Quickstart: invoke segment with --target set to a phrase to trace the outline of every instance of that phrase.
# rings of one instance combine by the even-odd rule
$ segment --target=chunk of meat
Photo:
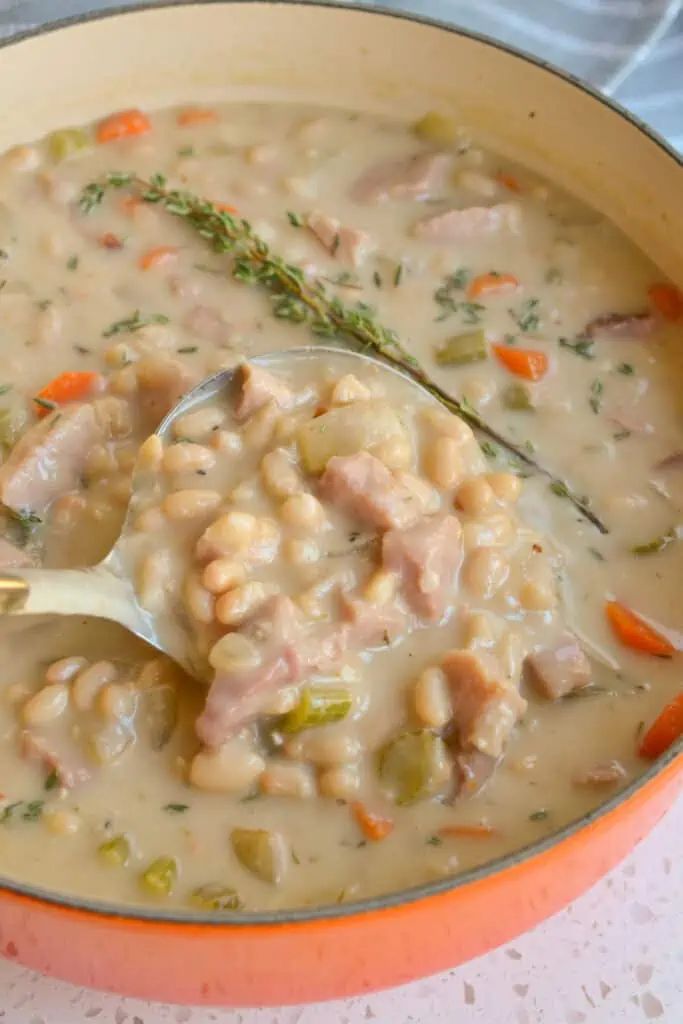
[[[177,360],[156,355],[142,357],[135,365],[139,388],[140,410],[145,429],[151,431],[155,429],[167,414],[198,381],[196,376],[183,363]]]
[[[493,758],[501,757],[506,742],[515,724],[528,705],[515,688],[500,678],[498,668],[493,661],[467,650],[454,650],[447,653],[442,662],[442,667],[447,679],[453,707],[453,720],[456,727],[460,743],[463,748],[473,748]]]
[[[33,564],[31,557],[23,550],[19,548],[6,539],[0,536],[0,568],[16,568],[29,566]]]
[[[409,619],[405,612],[394,603],[383,605],[376,605],[358,598],[354,598],[343,595],[342,600],[344,617],[350,625],[348,636],[349,646],[360,650],[385,647],[394,643],[404,635],[409,624]]]
[[[422,513],[422,505],[415,493],[397,479],[395,475],[376,457],[366,451],[346,456],[333,456],[328,462],[320,481],[320,493],[323,498],[367,525],[382,529],[407,527],[416,522]]]
[[[225,320],[220,311],[214,307],[203,305],[195,305],[183,319],[183,326],[196,337],[206,340],[220,347],[228,344],[234,332],[234,326]]]
[[[480,792],[492,777],[499,762],[499,759],[476,749],[458,754],[455,759],[457,775],[457,796],[470,797]]]
[[[439,621],[445,616],[457,588],[458,574],[463,558],[462,528],[458,519],[453,514],[441,517],[427,517],[407,530],[391,530],[385,534],[382,544],[382,563],[385,568],[398,574],[401,582],[401,592],[411,610],[421,617],[430,621]]]
[[[590,338],[601,336],[612,338],[641,338],[649,336],[655,328],[655,317],[648,311],[630,314],[610,313],[596,317],[587,324],[583,333]]]
[[[238,420],[245,420],[273,400],[279,408],[287,409],[294,403],[294,395],[288,385],[257,365],[246,363],[240,369],[240,389],[235,409],[235,415]]]
[[[19,440],[0,469],[0,501],[15,511],[42,514],[53,499],[73,489],[78,485],[89,453],[93,446],[102,441],[102,432],[91,404],[73,404],[58,413],[53,414],[31,427]]]
[[[390,200],[429,198],[437,190],[443,186],[447,172],[451,165],[452,159],[450,155],[436,152],[422,152],[406,158],[384,161],[369,168],[353,184],[350,192],[351,198],[361,203],[375,203]]]
[[[577,785],[595,788],[599,788],[612,785],[626,777],[627,773],[622,764],[617,760],[610,760],[610,761],[598,764],[589,770],[576,776],[574,781]]]
[[[49,738],[42,734],[24,730],[21,735],[21,743],[22,755],[29,759],[40,761],[48,772],[55,772],[60,785],[65,788],[71,789],[87,781],[91,775],[90,769],[74,750],[63,749],[63,745],[57,739]]]
[[[551,700],[559,699],[574,690],[582,688],[591,682],[591,669],[589,660],[576,639],[571,633],[564,633],[553,646],[533,652],[526,657],[524,664],[527,678],[541,696]]]
[[[339,220],[315,210],[307,219],[307,226],[327,251],[341,261],[356,266],[360,266],[373,247],[370,236],[362,230],[347,227],[342,225]]]
[[[471,207],[463,209],[454,209],[422,219],[416,223],[413,230],[417,238],[438,242],[466,242],[479,239],[502,231],[519,232],[521,220],[521,212],[519,206],[513,202],[489,207]]]

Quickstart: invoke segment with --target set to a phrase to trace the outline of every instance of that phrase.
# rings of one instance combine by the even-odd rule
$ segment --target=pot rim
[[[543,838],[460,874],[354,902],[263,912],[211,912],[211,916],[189,910],[155,908],[135,905],[126,906],[103,900],[82,898],[22,882],[0,875],[0,900],[4,894],[38,901],[56,909],[142,924],[221,928],[265,926],[334,922],[377,911],[394,910],[426,898],[437,897],[518,867],[546,853],[617,810],[654,780],[683,753],[683,737],[626,787],[590,811]],[[683,155],[677,153],[661,135],[626,108],[582,79],[532,54],[486,35],[431,17],[350,0],[205,0],[146,0],[135,4],[123,3],[110,8],[50,21],[0,40],[0,59],[3,50],[27,40],[73,26],[147,11],[191,7],[264,5],[343,10],[354,14],[396,19],[430,27],[472,40],[532,65],[580,90],[619,117],[660,148],[679,168],[683,168]]]

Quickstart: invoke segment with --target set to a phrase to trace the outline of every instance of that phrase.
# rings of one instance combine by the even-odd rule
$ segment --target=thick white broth
[[[647,766],[637,752],[641,735],[680,688],[678,653],[666,659],[631,650],[618,640],[605,615],[605,602],[614,598],[662,627],[679,627],[682,553],[676,538],[649,554],[632,552],[680,526],[683,496],[681,467],[656,467],[680,448],[681,308],[659,307],[649,290],[662,276],[613,225],[554,186],[478,147],[469,130],[428,121],[420,127],[357,114],[287,106],[247,104],[214,108],[205,120],[174,110],[151,113],[149,132],[98,144],[94,127],[83,129],[85,145],[62,160],[50,138],[0,156],[0,340],[2,347],[0,422],[5,459],[0,478],[5,502],[12,445],[37,424],[92,404],[103,434],[85,453],[68,485],[40,505],[6,514],[2,533],[36,565],[93,565],[110,549],[126,511],[131,470],[140,446],[176,395],[215,370],[261,353],[313,343],[307,326],[274,317],[268,296],[231,279],[229,258],[215,254],[188,226],[156,205],[130,201],[130,189],[113,190],[87,215],[77,205],[82,188],[113,170],[166,175],[169,185],[236,208],[275,252],[319,278],[346,303],[368,302],[440,385],[470,403],[485,419],[583,496],[610,531],[603,537],[562,494],[490,443],[474,455],[465,475],[522,474],[523,483],[509,545],[510,577],[490,598],[472,594],[463,575],[443,621],[413,628],[385,650],[357,651],[331,676],[368,697],[358,717],[299,733],[340,735],[350,722],[361,749],[352,761],[361,781],[354,796],[325,795],[321,777],[334,766],[301,750],[285,754],[312,780],[309,795],[270,795],[260,779],[216,793],[192,784],[192,763],[201,745],[194,730],[206,693],[119,629],[94,620],[3,621],[0,710],[0,872],[13,879],[118,902],[189,906],[198,887],[220,883],[248,910],[348,901],[451,875],[544,836],[598,804]],[[520,643],[521,656],[548,645],[564,627],[575,633],[591,660],[592,688],[552,702],[538,695],[517,663],[505,681],[528,701],[493,776],[476,795],[464,796],[453,783],[407,806],[396,805],[377,778],[377,750],[395,734],[421,726],[413,711],[415,680],[451,648],[482,651],[470,620],[481,611]],[[102,686],[136,706],[134,715],[107,718],[100,695],[77,705],[76,678],[65,682],[70,707],[46,731],[89,778],[67,786],[43,758],[26,756],[26,704],[44,686],[54,660],[74,656],[114,665]],[[416,195],[360,200],[353,184],[375,164],[435,152],[447,154],[442,180]],[[258,877],[237,858],[230,836],[236,828],[266,830],[283,838],[288,862],[277,885]],[[443,241],[415,236],[415,223],[447,211],[505,205],[502,226]],[[519,605],[519,539],[525,529],[542,548],[552,579],[552,605],[538,610]],[[354,267],[339,240],[324,245],[305,224],[316,210],[366,234],[367,252]],[[35,404],[34,397],[63,371],[97,372],[90,391],[53,409]],[[485,359],[464,365],[441,366],[434,353],[453,336],[479,331]],[[543,353],[548,370],[534,383],[509,373],[491,346]],[[263,451],[253,449],[200,483],[224,491],[257,473]],[[648,313],[650,334],[613,336],[614,324],[585,333],[596,317]],[[173,859],[177,876],[169,892],[151,892],[140,877],[159,856]],[[356,800],[394,827],[380,842],[365,836],[351,807]],[[471,282],[490,273],[515,276],[518,285],[469,298]],[[267,770],[283,759],[249,720],[243,727]],[[236,504],[277,520],[279,504],[260,491]],[[624,771],[604,785],[580,784],[585,773],[616,760]],[[129,846],[126,865],[103,858],[100,846],[122,835]],[[469,521],[457,504],[457,486],[443,486],[440,509]],[[169,523],[150,533],[153,548],[174,547],[177,531]],[[532,409],[509,409],[510,386],[521,387]],[[319,384],[323,403],[341,373],[332,370]],[[357,526],[342,517],[330,532],[336,540]],[[408,399],[394,391],[387,398],[406,414]],[[275,577],[285,585],[294,573],[276,563]],[[429,477],[419,451],[410,470]],[[160,713],[171,732],[157,743]],[[278,722],[264,707],[258,728]],[[480,832],[447,834],[462,824]]]

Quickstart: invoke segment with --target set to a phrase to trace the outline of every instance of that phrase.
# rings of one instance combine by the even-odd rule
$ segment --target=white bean
[[[172,493],[166,496],[162,503],[163,510],[169,519],[179,521],[204,516],[215,510],[221,503],[221,496],[218,492],[207,489],[184,489]]]
[[[239,586],[222,595],[216,600],[215,609],[215,618],[224,625],[233,626],[239,625],[270,597],[279,592],[279,587],[275,584],[253,581]]]
[[[302,479],[286,450],[282,448],[277,448],[265,454],[261,461],[260,470],[262,481],[267,492],[272,496],[279,499],[287,498],[296,494],[302,490]]]
[[[221,426],[225,419],[225,412],[215,407],[207,407],[184,415],[176,420],[173,425],[174,436],[178,439],[182,438],[192,441],[201,441]]]
[[[93,706],[98,692],[106,684],[114,681],[117,676],[117,670],[111,662],[105,660],[96,662],[78,674],[72,686],[71,693],[71,698],[76,708],[81,711],[90,710]]]
[[[318,531],[328,524],[323,506],[314,495],[306,493],[300,493],[287,498],[280,509],[280,515],[284,523],[300,530],[309,530]]]
[[[349,404],[361,400],[369,399],[371,396],[370,390],[352,374],[348,374],[341,377],[334,386],[331,395],[331,404],[335,406]]]
[[[482,546],[476,549],[468,555],[463,569],[463,582],[473,595],[486,599],[490,598],[506,581],[509,575],[510,567],[506,558],[495,548]]]
[[[207,471],[215,466],[216,456],[210,449],[199,444],[180,442],[169,446],[165,451],[163,458],[163,469],[169,473],[175,473]]]
[[[442,728],[452,719],[453,711],[445,675],[439,668],[434,666],[424,670],[418,678],[415,687],[414,695],[415,709],[418,716],[425,725],[435,728]]]
[[[124,398],[113,396],[105,396],[94,401],[93,406],[97,421],[109,438],[120,439],[128,436],[132,428],[130,404]]]
[[[465,523],[463,527],[463,538],[465,550],[468,552],[479,546],[506,546],[513,540],[514,534],[513,522],[507,514],[500,512],[480,519]]]
[[[196,546],[196,553],[199,560],[212,559],[228,555],[245,550],[252,543],[258,528],[258,522],[255,516],[250,513],[235,510],[231,511],[219,517],[207,528],[199,539]]]
[[[375,445],[370,449],[371,453],[390,469],[397,470],[406,470],[413,464],[413,447],[408,437],[397,435]]]
[[[520,495],[522,484],[521,478],[515,474],[504,472],[493,473],[487,474],[486,479],[489,485],[498,499],[507,504],[514,504]]]
[[[45,676],[46,682],[50,683],[67,682],[74,678],[79,672],[87,666],[87,659],[81,656],[73,656],[60,659],[52,663],[48,668]]]
[[[345,732],[337,731],[328,732],[324,730],[313,730],[305,737],[296,737],[286,743],[285,750],[287,755],[298,760],[305,759],[320,765],[339,765],[356,760],[361,755],[361,743],[357,738]]]
[[[449,489],[455,486],[463,474],[463,459],[461,453],[461,443],[454,437],[443,435],[437,437],[431,444],[425,454],[425,466],[428,477],[436,486],[442,489]]]
[[[320,558],[321,554],[318,543],[312,539],[303,539],[293,538],[286,541],[283,547],[283,552],[284,556],[289,563],[298,566],[316,563]]]
[[[22,716],[25,723],[30,726],[38,726],[45,725],[54,721],[62,715],[68,706],[69,698],[69,687],[63,683],[53,683],[45,686],[30,698],[23,707]]]
[[[79,831],[81,824],[81,819],[78,813],[71,811],[60,809],[48,809],[43,812],[43,818],[47,826],[55,835],[64,836],[72,835]]]
[[[472,429],[459,417],[444,410],[428,408],[422,414],[424,419],[436,432],[450,437],[463,443],[473,439],[474,435]]]
[[[260,787],[263,792],[269,795],[290,796],[301,798],[309,798],[315,795],[315,782],[309,767],[296,763],[272,761],[260,777]]]
[[[258,649],[254,643],[242,634],[235,632],[230,632],[221,637],[212,648],[209,654],[209,662],[216,670],[228,672],[256,668],[260,663],[261,657]]]
[[[456,490],[456,505],[468,515],[479,516],[489,511],[496,503],[496,495],[489,481],[479,476],[474,476],[463,481]]]
[[[139,514],[134,521],[134,529],[141,532],[156,533],[162,530],[166,524],[166,520],[164,514],[158,506],[152,506]]]
[[[205,624],[209,624],[213,621],[215,613],[215,600],[213,596],[201,583],[197,573],[191,571],[186,578],[184,589],[184,596],[185,604],[190,615],[198,622]]]
[[[395,573],[390,572],[386,570],[379,569],[374,572],[366,583],[363,592],[364,598],[375,605],[385,605],[395,596],[398,584],[398,579]]]
[[[137,595],[140,603],[148,612],[157,613],[161,611],[165,603],[172,576],[171,568],[171,561],[168,551],[162,549],[152,552],[143,559],[138,570],[137,587]]]
[[[324,796],[340,800],[352,800],[357,794],[360,787],[360,773],[356,764],[341,764],[326,768],[320,772],[318,780],[319,792]]]
[[[212,560],[205,568],[202,574],[202,584],[211,594],[220,594],[246,581],[246,570],[243,564],[226,557]]]
[[[134,716],[137,703],[137,687],[131,683],[110,683],[104,685],[97,694],[97,706],[104,716],[113,720],[129,719]]]
[[[156,435],[150,435],[143,443],[139,449],[138,458],[138,466],[141,471],[156,472],[160,467],[163,454],[163,445],[161,439]]]
[[[203,750],[196,754],[191,763],[189,776],[191,784],[202,790],[227,793],[241,792],[255,782],[265,769],[265,761],[249,744],[246,740],[236,738],[229,741],[216,750]]]

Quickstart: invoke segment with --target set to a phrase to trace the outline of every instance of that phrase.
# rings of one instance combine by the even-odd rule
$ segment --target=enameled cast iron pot
[[[157,6],[72,22],[12,42],[0,49],[0,150],[65,125],[82,123],[109,111],[137,105],[150,109],[190,100],[285,98],[413,117],[431,108],[450,109],[491,136],[496,146],[564,184],[611,217],[677,282],[683,285],[683,167],[676,155],[632,119],[577,82],[504,47],[439,25],[375,10],[295,3],[239,2]],[[220,918],[160,909],[124,910],[0,880],[0,952],[28,966],[82,985],[168,1001],[225,1005],[276,1004],[332,998],[397,984],[454,965],[500,944],[561,908],[620,860],[657,821],[683,787],[681,744],[600,809],[539,843],[464,875],[355,905],[271,914],[227,914]]]

